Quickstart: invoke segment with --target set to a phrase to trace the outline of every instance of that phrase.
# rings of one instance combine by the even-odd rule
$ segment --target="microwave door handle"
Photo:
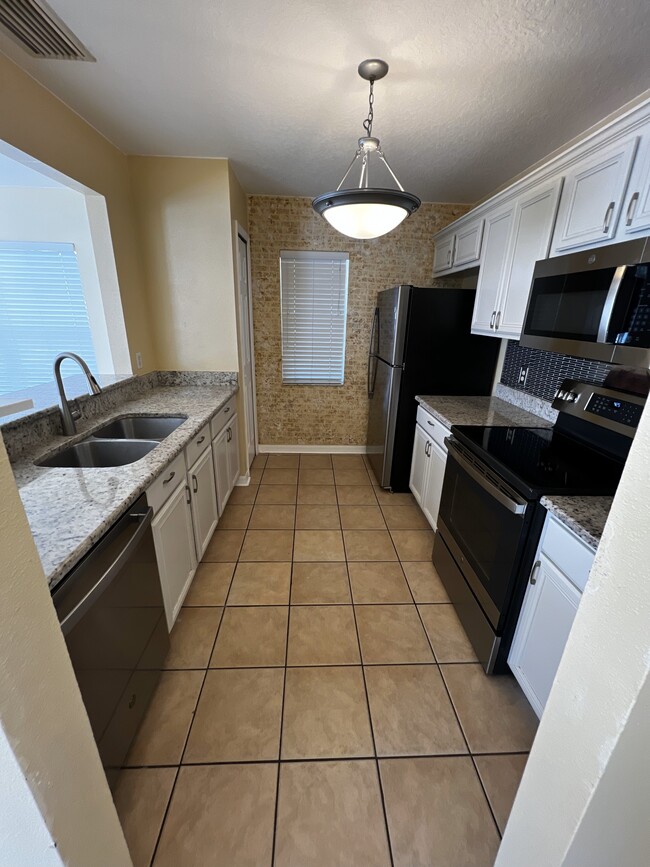
[[[624,264],[616,268],[616,269],[606,297],[602,312],[597,335],[597,343],[606,343],[615,301],[627,268]]]
[[[453,453],[453,457],[466,473],[492,497],[501,505],[516,515],[522,515],[526,510],[527,506],[527,502],[510,496],[495,486],[463,457],[450,441],[449,446]]]
[[[152,522],[154,511],[150,506],[146,512],[131,515],[130,517],[137,517],[139,526],[135,532],[129,539],[110,567],[104,573],[86,595],[67,615],[59,624],[65,636],[81,618],[96,599],[104,593],[115,579],[139,543]]]

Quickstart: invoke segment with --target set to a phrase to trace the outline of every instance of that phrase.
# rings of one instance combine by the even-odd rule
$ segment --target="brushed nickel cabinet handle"
[[[186,503],[189,504],[191,503],[191,494],[190,489],[188,485],[185,485],[186,497]]]
[[[537,581],[537,572],[541,566],[541,560],[537,560],[534,564],[532,568],[529,581],[531,585],[535,585]]]
[[[629,202],[627,211],[626,216],[626,226],[631,226],[636,208],[636,204],[639,198],[639,192],[635,192],[631,197]]]
[[[496,311],[497,310],[493,311],[490,321],[490,326],[491,330],[494,326],[494,323],[496,315]]]
[[[610,222],[615,206],[615,201],[611,201],[608,206],[605,215],[603,227],[603,233],[608,233],[610,226]]]
[[[196,442],[197,445],[203,444],[202,443],[205,439],[206,438],[205,435],[202,435]]]
[[[163,480],[162,485],[166,485],[173,480],[172,479],[175,477],[175,471],[172,471],[169,476],[169,477]]]
[[[192,474],[192,485],[193,491],[194,493],[198,493],[198,480],[196,476],[197,475]]]
[[[501,317],[501,313],[500,309],[497,313],[495,323],[495,330],[498,330],[499,328]]]

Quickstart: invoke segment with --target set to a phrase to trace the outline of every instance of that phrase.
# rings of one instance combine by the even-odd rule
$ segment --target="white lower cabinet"
[[[532,570],[508,659],[509,665],[535,712],[541,717],[563,653],[581,597],[581,590],[584,586],[593,557],[593,551],[568,529],[551,515],[547,515],[536,560]]]
[[[222,514],[239,475],[238,419],[236,413],[215,438],[212,443],[212,448],[219,517]]]
[[[429,463],[428,474],[422,506],[422,510],[433,528],[437,528],[437,520],[447,459],[447,453],[446,448],[440,446],[433,440],[429,449]]]
[[[197,564],[191,506],[190,488],[181,483],[153,518],[152,529],[157,560],[160,574],[168,628],[171,629],[194,576]]]
[[[418,421],[416,425],[409,487],[433,529],[436,529],[438,513],[446,465],[447,455],[444,439],[451,431],[420,408],[418,412]]]
[[[188,482],[191,487],[191,507],[196,547],[197,558],[200,562],[215,529],[219,518],[215,485],[215,477],[212,450],[208,447],[188,471]]]

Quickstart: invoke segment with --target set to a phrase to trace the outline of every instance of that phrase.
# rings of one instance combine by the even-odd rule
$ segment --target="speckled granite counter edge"
[[[560,522],[570,529],[582,540],[595,551],[598,547],[611,505],[614,497],[596,496],[573,497],[548,495],[541,498],[541,505],[558,518]]]

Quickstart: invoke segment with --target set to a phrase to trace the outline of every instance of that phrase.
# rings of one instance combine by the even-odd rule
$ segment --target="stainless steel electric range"
[[[552,428],[453,426],[448,440],[448,455],[432,559],[479,659],[488,674],[507,671],[507,656],[546,513],[539,501],[544,494],[589,495],[610,495],[615,492],[646,398],[571,380],[565,380],[552,403],[560,415]]]

